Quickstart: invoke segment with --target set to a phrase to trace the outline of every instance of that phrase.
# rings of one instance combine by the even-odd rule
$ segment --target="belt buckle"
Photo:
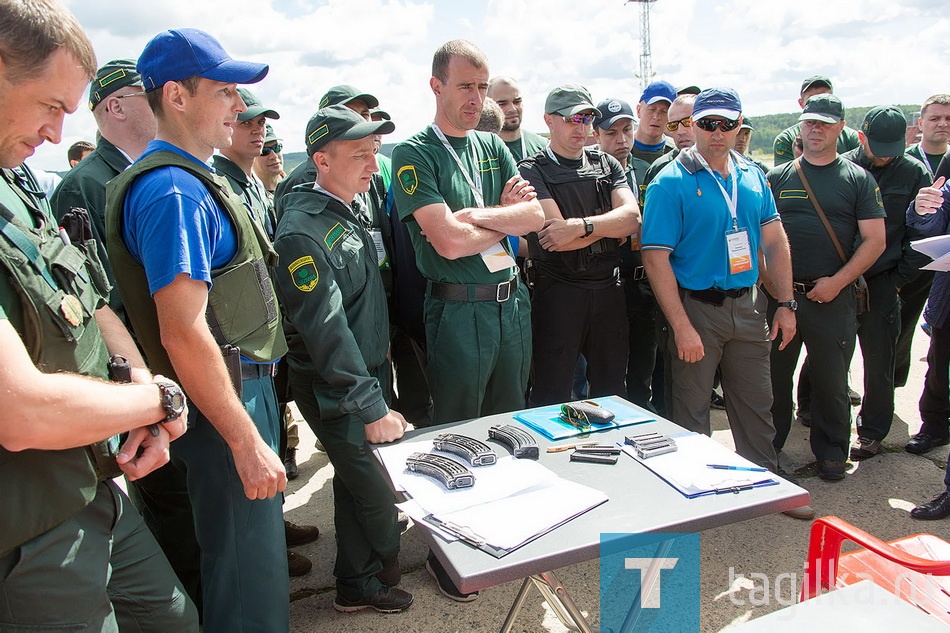
[[[807,292],[803,283],[799,282],[793,282],[793,291],[802,294],[807,294]]]
[[[633,277],[634,281],[638,281],[642,280],[646,278],[645,269],[644,265],[635,267]]]
[[[496,287],[496,296],[495,298],[496,302],[501,303],[507,301],[510,297],[511,287],[512,281],[510,280],[502,283],[499,283]]]

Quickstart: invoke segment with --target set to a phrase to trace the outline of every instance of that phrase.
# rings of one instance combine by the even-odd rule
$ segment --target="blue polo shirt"
[[[170,284],[176,276],[183,273],[194,279],[205,281],[211,287],[211,270],[222,267],[232,260],[237,251],[237,237],[235,229],[225,210],[220,208],[204,184],[188,172],[176,167],[163,167],[151,171],[136,179],[129,189],[123,209],[123,239],[129,251],[145,268],[151,295]],[[194,156],[167,142],[151,141],[140,159],[160,150],[172,151],[212,171],[211,167]]]
[[[701,168],[693,175],[676,159],[671,166],[661,171],[649,185],[643,215],[642,250],[670,250],[670,262],[680,287],[692,290],[715,288],[726,290],[753,286],[759,279],[758,252],[761,240],[761,226],[779,220],[774,201],[762,171],[752,163],[742,160],[731,163],[731,168],[736,169],[737,203],[737,219],[739,228],[748,231],[752,269],[736,274],[730,274],[726,235],[734,226],[729,208],[717,181],[731,197],[731,180]]]

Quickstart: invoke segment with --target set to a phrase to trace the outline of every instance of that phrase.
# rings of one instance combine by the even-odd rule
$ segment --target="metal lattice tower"
[[[639,75],[642,91],[651,82],[653,74],[652,67],[651,39],[650,32],[650,10],[652,6],[657,0],[626,0],[626,3],[634,3],[640,5],[640,29],[641,49],[639,69]]]

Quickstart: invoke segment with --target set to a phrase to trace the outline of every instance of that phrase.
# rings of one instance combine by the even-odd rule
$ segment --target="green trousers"
[[[99,484],[96,497],[86,508],[63,523],[25,543],[0,559],[0,631],[76,631],[110,633],[124,632],[163,633],[173,631],[187,633],[198,632],[197,611],[144,522],[127,497],[112,481]]]

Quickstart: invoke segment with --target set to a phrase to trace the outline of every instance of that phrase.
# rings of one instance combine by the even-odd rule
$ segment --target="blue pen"
[[[767,472],[768,469],[760,467],[752,467],[736,466],[716,464],[707,464],[708,468],[723,470],[745,471],[762,472]]]

